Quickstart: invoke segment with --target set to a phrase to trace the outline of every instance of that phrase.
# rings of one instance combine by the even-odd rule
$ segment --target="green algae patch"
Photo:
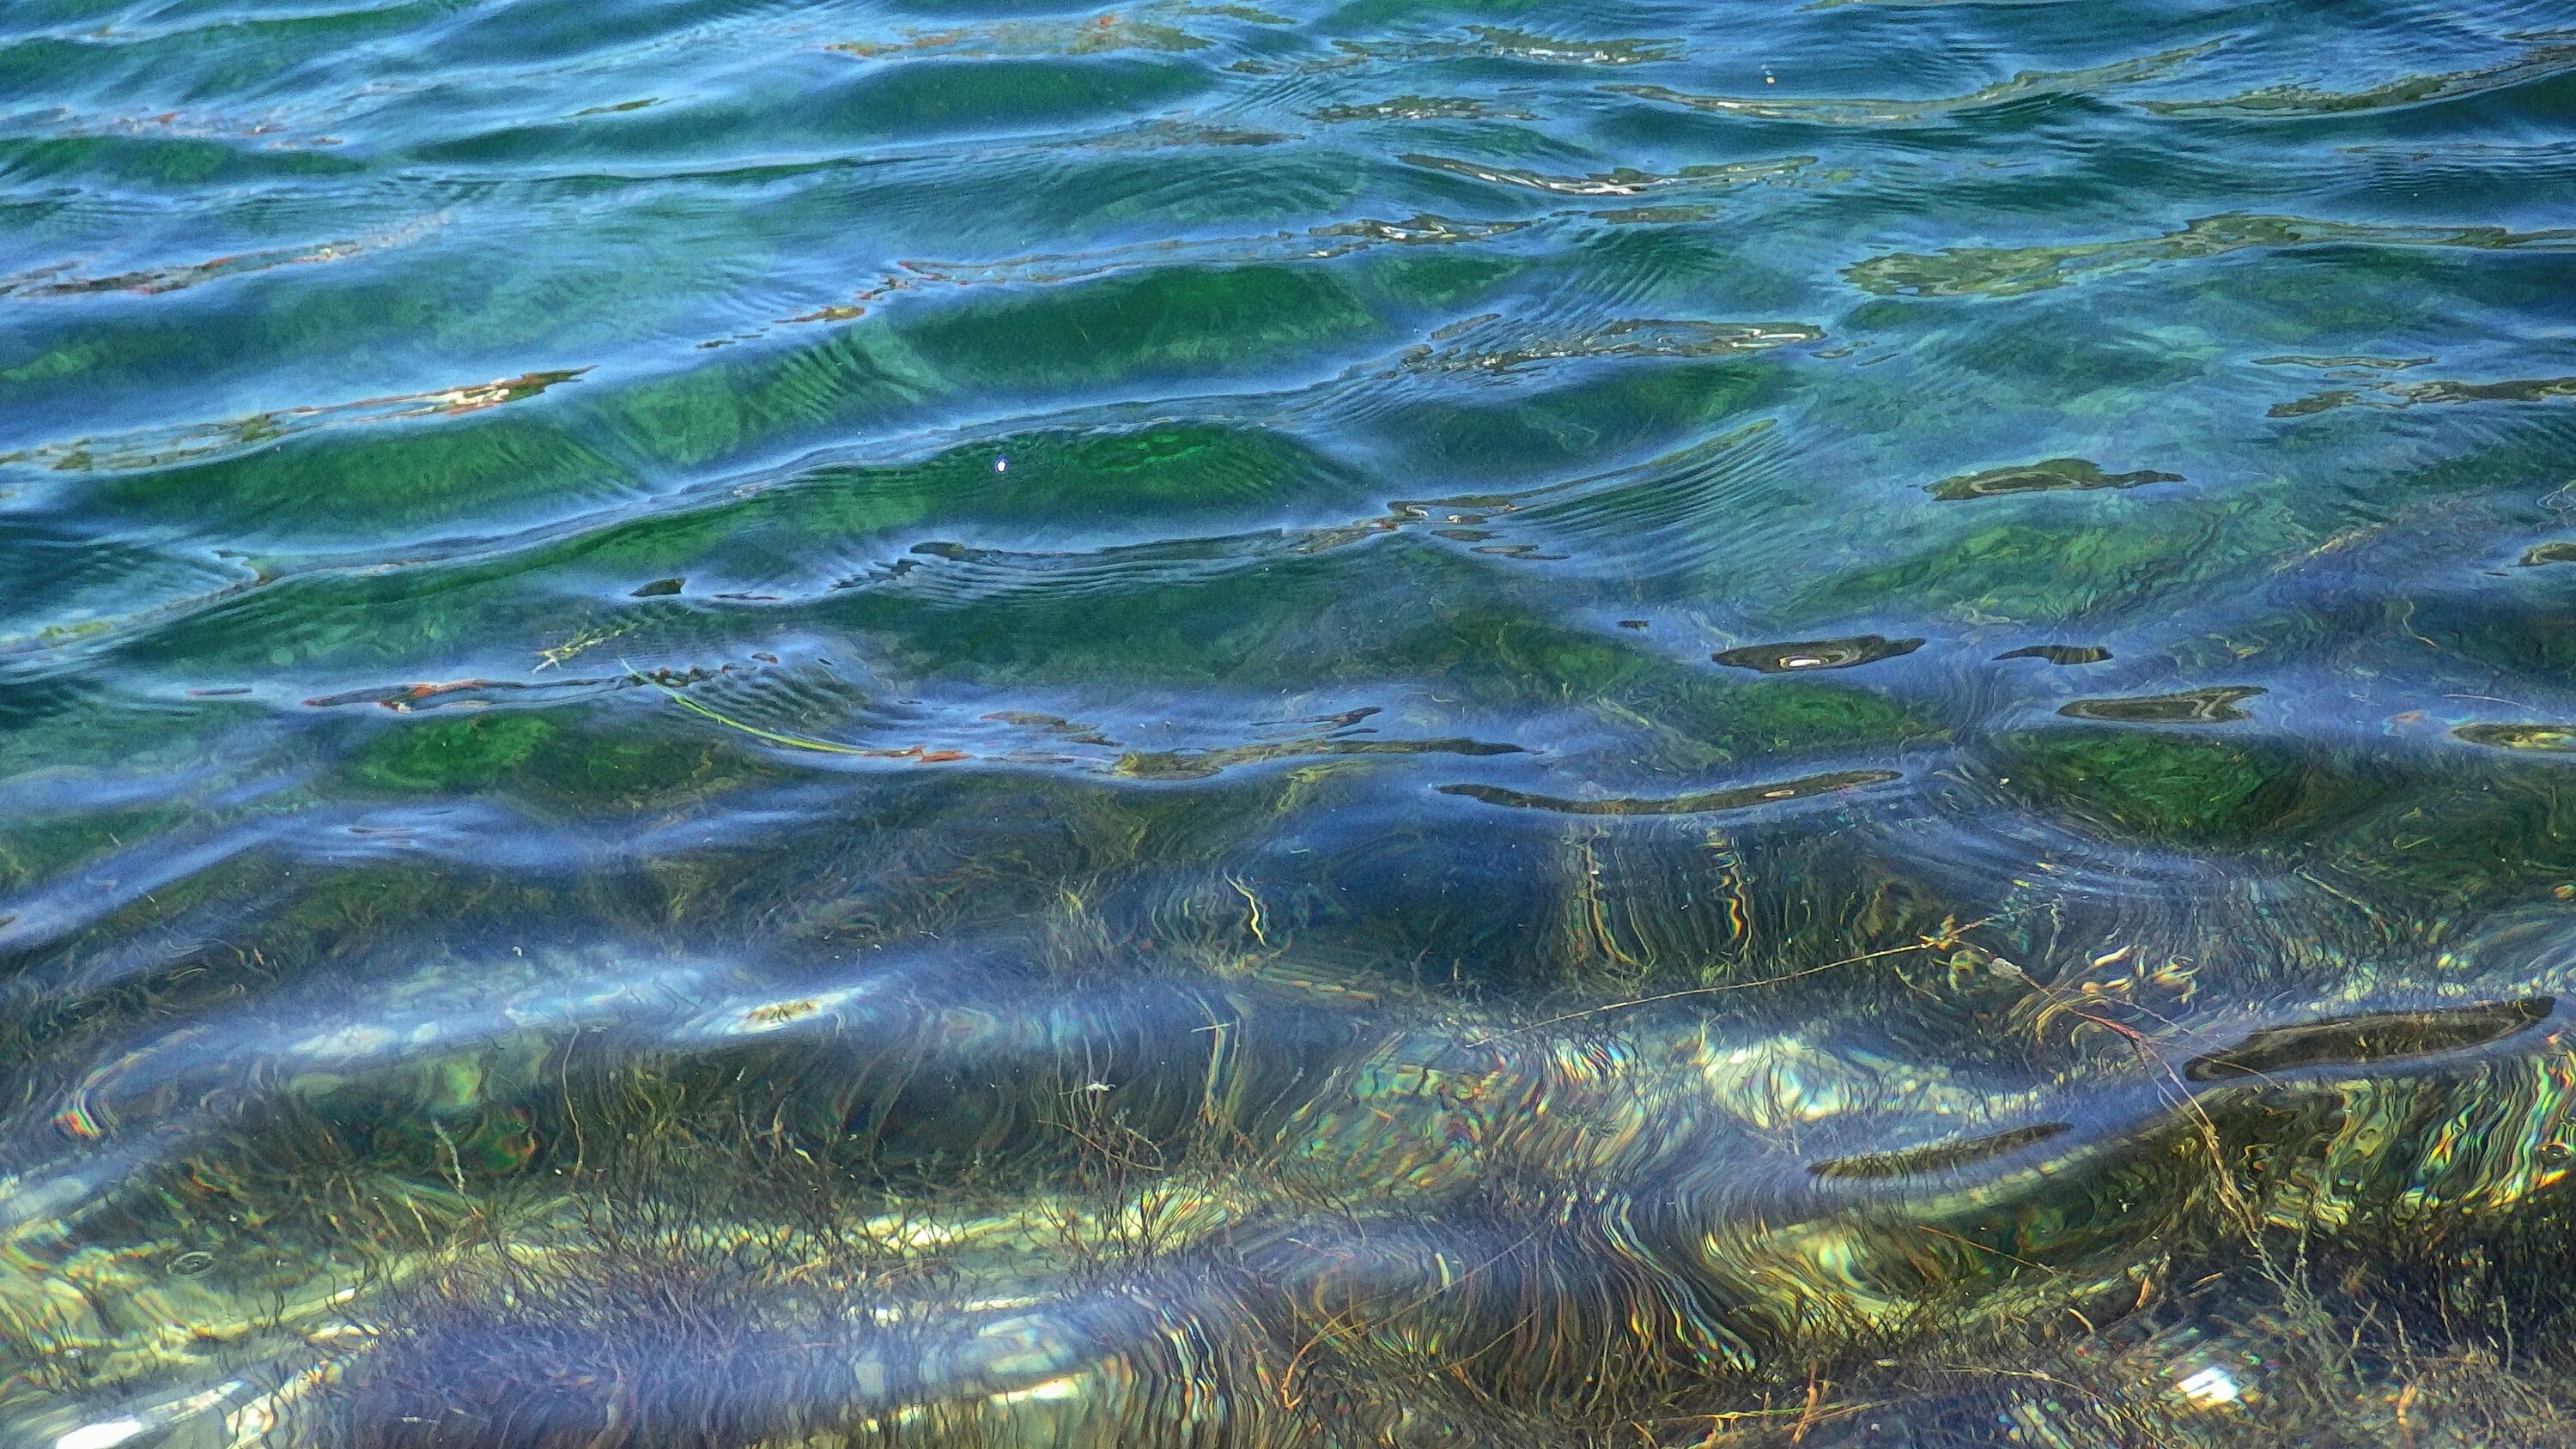
[[[1352,285],[1332,271],[1313,267],[1252,265],[1237,267],[1180,267],[959,305],[907,319],[898,326],[903,337],[957,386],[1020,388],[1101,385],[1137,376],[1240,371],[1274,365],[1379,331],[1379,321]]]
[[[623,522],[536,553],[523,561],[529,569],[571,568],[609,580],[681,575],[821,587],[832,579],[817,561],[844,566],[869,555],[900,556],[934,520],[1067,529],[1153,525],[1185,518],[1211,518],[1322,498],[1357,496],[1360,485],[1342,465],[1278,431],[1173,423],[1129,431],[1028,433],[952,449],[918,461],[880,465],[839,465],[815,470],[791,484]]]
[[[641,379],[618,391],[583,396],[604,429],[641,455],[672,466],[696,466],[796,439],[821,429],[892,418],[945,395],[946,386],[891,327],[861,325],[842,328],[811,344]]]
[[[1916,618],[1947,616],[1983,623],[2064,624],[2107,610],[2150,606],[2216,580],[2234,577],[2253,560],[2284,557],[2312,545],[2311,532],[2281,493],[2268,489],[2223,499],[2155,501],[2127,491],[2099,494],[2084,511],[2048,509],[2007,500],[1988,505],[2012,514],[1979,526],[1985,508],[1941,509],[1941,521],[1887,539],[1888,555],[1858,557],[1795,588],[1787,618],[1847,615],[1883,609],[1889,599],[1905,599]]]
[[[1891,694],[1818,680],[1753,682],[1727,691],[1694,718],[1675,722],[1678,727],[1738,754],[1749,755],[1930,739],[1944,732],[1932,719]]]
[[[1893,694],[1838,680],[1803,677],[1744,678],[1680,664],[1614,637],[1560,626],[1541,619],[1480,611],[1453,616],[1442,631],[1419,640],[1424,659],[1479,700],[1496,706],[1578,702],[1630,723],[1648,722],[1658,734],[1690,743],[1714,761],[1930,739],[1944,732],[1938,721]]]
[[[2295,844],[2305,831],[2359,803],[2360,792],[2352,780],[2275,749],[2153,731],[2063,729],[2006,737],[2008,790],[2030,801],[2124,836],[2161,844],[2213,849],[2242,849],[2271,844]]]
[[[1779,365],[1743,358],[1659,363],[1584,378],[1507,401],[1427,400],[1394,409],[1377,427],[1443,459],[1446,468],[1516,476],[1542,474],[1634,448],[1666,444],[1772,403],[1783,391]]]
[[[1242,374],[1345,352],[1389,336],[1396,316],[1447,312],[1494,288],[1527,265],[1514,257],[1456,245],[1403,247],[1346,265],[1317,262],[1166,266],[1126,275],[1026,289],[905,313],[887,325],[895,338],[955,388],[1074,388],[1177,375]]]
[[[131,809],[91,810],[38,819],[21,814],[0,828],[0,889],[24,889],[83,863],[111,857],[127,840],[147,840],[187,819],[192,812],[170,808]]]
[[[406,423],[376,426],[367,432],[295,438],[288,432],[262,433],[260,419],[237,420],[240,430],[212,440],[199,431],[168,440],[167,467],[144,451],[129,456],[140,471],[107,479],[98,488],[102,501],[139,514],[221,520],[243,530],[346,537],[437,526],[461,519],[550,512],[601,502],[637,490],[643,481],[624,463],[560,421],[499,416],[461,420],[435,416],[469,409],[422,407]],[[56,466],[109,467],[113,460],[96,452],[63,455]],[[494,384],[495,402],[533,396],[542,388]],[[219,447],[237,455],[194,462],[188,451]],[[134,444],[148,450],[159,439]]]
[[[859,84],[842,90],[840,104],[859,129],[878,134],[921,135],[987,132],[1007,127],[1060,123],[1103,110],[1170,104],[1206,84],[1192,68],[1171,64],[1123,60],[995,59],[969,62],[929,58],[874,70]]]
[[[470,792],[502,787],[529,803],[576,817],[612,816],[703,799],[749,782],[790,773],[723,734],[669,726],[648,716],[619,716],[616,724],[586,719],[579,706],[558,705],[539,710],[454,709],[380,728],[359,747],[347,768],[361,788],[406,793]]]
[[[359,758],[355,772],[362,783],[410,793],[484,789],[514,774],[559,732],[556,723],[529,713],[477,713],[464,718],[432,720],[394,726],[377,737]]]

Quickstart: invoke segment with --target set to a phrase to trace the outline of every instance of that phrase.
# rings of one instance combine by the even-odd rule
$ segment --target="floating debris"
[[[2134,723],[2222,723],[2250,718],[2249,713],[2236,707],[2239,702],[2268,692],[2260,686],[2211,686],[2161,695],[2078,700],[2062,706],[2057,713],[2071,718]]]
[[[2102,647],[2051,643],[2021,647],[1996,655],[1997,662],[2026,658],[2040,659],[2057,666],[2075,666],[2103,662],[2112,658],[2112,651]]]
[[[2405,408],[2422,405],[2488,402],[2533,403],[2576,396],[2576,376],[2478,382],[2438,379],[2414,383],[2371,381],[2365,389],[2332,389],[2275,405],[2266,411],[2269,417],[2286,418],[2312,415],[2342,407]]]
[[[1936,1173],[1993,1159],[2072,1130],[2072,1123],[2043,1121],[1983,1136],[1930,1144],[1920,1147],[1830,1159],[1810,1163],[1808,1170],[1816,1176],[1847,1179],[1880,1179]]]
[[[2576,753],[2576,725],[2525,723],[2472,723],[2453,727],[2453,737],[2469,743],[2501,748],[2552,753]]]
[[[1899,772],[1883,770],[1848,770],[1813,775],[1790,780],[1661,798],[1639,797],[1580,799],[1547,796],[1474,782],[1438,786],[1439,793],[1470,798],[1494,805],[1574,815],[1609,816],[1683,815],[1735,810],[1892,782],[1903,777]]]
[[[2185,481],[2180,474],[2148,469],[2112,474],[2086,459],[2059,457],[2024,465],[2008,466],[1951,478],[1926,486],[1934,498],[1948,501],[2039,492],[2126,489],[2157,483]]]
[[[1151,780],[1190,780],[1207,778],[1231,767],[1306,757],[1329,756],[1441,754],[1488,756],[1523,752],[1522,746],[1460,738],[1401,740],[1324,738],[1254,743],[1205,749],[1161,752],[1136,752],[1123,755],[1110,767],[1111,773],[1125,778]]]
[[[1891,639],[1873,634],[1846,638],[1745,646],[1717,652],[1711,656],[1718,664],[1768,673],[1847,668],[1910,654],[1927,642],[1924,638]]]

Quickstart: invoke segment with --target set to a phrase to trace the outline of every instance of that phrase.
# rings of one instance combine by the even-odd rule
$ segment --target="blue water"
[[[2576,931],[2576,9],[2557,3],[1151,3],[1115,9],[682,0],[0,0],[0,1447],[838,1445],[2558,1445],[2572,1443]]]

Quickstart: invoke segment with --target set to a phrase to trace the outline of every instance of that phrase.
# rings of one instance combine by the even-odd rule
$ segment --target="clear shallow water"
[[[2576,16],[2553,4],[1146,5],[1112,10],[701,3],[11,4],[0,26],[0,1434],[8,1445],[1564,1444],[2552,1444],[2569,1442],[2570,904],[2576,893]]]

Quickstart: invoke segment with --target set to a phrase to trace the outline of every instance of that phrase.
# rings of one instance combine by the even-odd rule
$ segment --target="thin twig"
[[[1654,995],[1608,1003],[1539,1020],[1465,1044],[1470,1050],[1526,1033],[1610,1012],[1685,998],[1770,986],[1835,969],[1911,952],[1931,949],[1944,943],[1928,938],[1915,943],[1873,951],[1771,977],[1754,980],[1683,989]],[[1957,928],[1962,931],[1991,922],[1983,921]]]
[[[728,727],[780,746],[841,755],[875,755],[883,752],[835,742],[771,731],[733,719],[636,670],[622,659],[621,662],[632,678],[659,690],[671,700],[696,713]]]

